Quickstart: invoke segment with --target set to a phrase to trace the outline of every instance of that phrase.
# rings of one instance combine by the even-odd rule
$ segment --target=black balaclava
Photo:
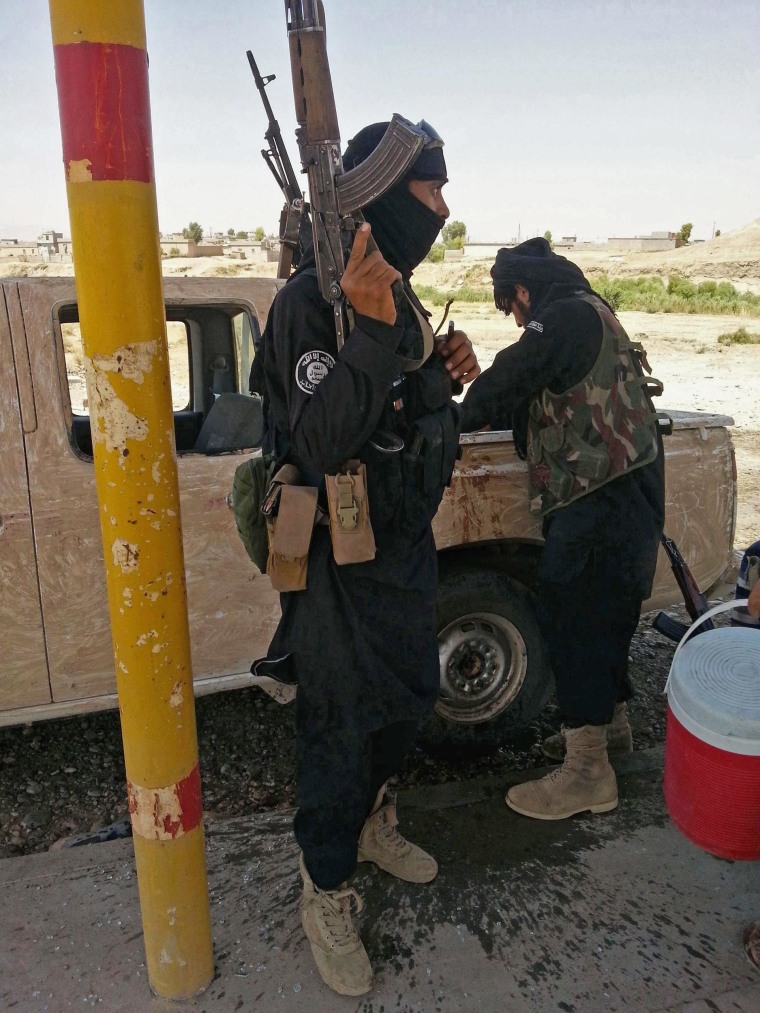
[[[446,181],[447,176],[441,141],[434,141],[423,149],[405,176],[388,192],[362,210],[363,215],[372,227],[372,234],[384,258],[401,273],[407,280],[416,266],[426,257],[445,223],[445,219],[427,207],[409,192],[408,182],[414,179]],[[387,121],[366,126],[349,142],[343,158],[344,169],[348,170],[362,163],[377,146],[389,125]]]
[[[575,264],[552,251],[549,243],[545,238],[535,237],[509,249],[503,248],[498,251],[495,262],[490,272],[493,280],[494,298],[497,308],[507,309],[506,297],[511,294],[516,284],[522,284],[529,292],[531,313],[535,313],[553,286],[559,286],[590,291],[590,286],[583,273]]]

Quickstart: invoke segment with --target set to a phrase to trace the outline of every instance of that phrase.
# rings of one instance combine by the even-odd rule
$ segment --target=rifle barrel
[[[275,74],[262,78],[252,51],[248,50],[246,55],[268,119],[268,128],[265,132],[265,137],[270,147],[269,150],[263,149],[262,155],[275,178],[286,199],[290,203],[302,199],[303,193],[284,144],[278,122],[274,115],[273,110],[266,94],[266,84],[277,78]]]
[[[266,82],[261,76],[251,50],[247,50],[246,54],[254,79],[256,87],[259,92],[268,118],[271,124],[277,125],[277,122],[265,91],[267,81],[274,80],[276,75],[269,76]]]

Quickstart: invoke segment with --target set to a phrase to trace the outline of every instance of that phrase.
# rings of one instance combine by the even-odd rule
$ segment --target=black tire
[[[443,571],[439,579],[438,600],[438,632],[441,669],[441,693],[433,715],[420,731],[420,745],[432,755],[458,757],[483,755],[506,743],[533,720],[546,704],[552,688],[552,677],[545,646],[536,621],[534,596],[522,584],[497,572],[471,567]]]

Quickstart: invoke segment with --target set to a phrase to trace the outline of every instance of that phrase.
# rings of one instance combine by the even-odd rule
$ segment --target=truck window
[[[238,377],[238,393],[248,394],[248,382],[255,352],[254,342],[258,339],[258,329],[255,337],[252,330],[250,316],[245,312],[238,312],[233,319],[233,325],[235,337],[235,347]]]
[[[74,415],[89,416],[89,409],[86,385],[83,344],[79,322],[61,323],[61,328],[71,408]],[[190,389],[189,338],[186,324],[178,321],[167,321],[167,330],[172,396],[172,405],[175,412],[189,407]]]
[[[217,453],[255,447],[260,439],[260,401],[254,405],[248,395],[249,376],[260,332],[257,319],[252,307],[227,303],[196,305],[166,301],[166,319],[175,437],[177,453]],[[71,415],[70,442],[78,455],[93,458],[83,345],[76,303],[57,307],[55,321],[63,352],[65,375],[63,389],[68,395]],[[212,408],[222,397],[212,420],[204,426]]]

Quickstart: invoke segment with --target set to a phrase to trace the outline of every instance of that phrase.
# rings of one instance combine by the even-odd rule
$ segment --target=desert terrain
[[[744,326],[750,334],[760,335],[760,317],[684,314],[620,312],[619,317],[630,335],[644,343],[655,376],[664,382],[665,392],[656,405],[660,409],[708,411],[732,418],[739,484],[739,507],[735,545],[742,549],[760,536],[760,344],[719,344],[718,336]],[[707,241],[660,253],[618,253],[571,251],[566,255],[587,273],[593,285],[594,273],[602,271],[612,276],[682,275],[696,283],[708,279],[731,282],[738,291],[760,294],[760,218],[745,227]],[[500,349],[520,337],[512,319],[505,319],[490,303],[454,302],[449,313],[458,327],[467,331],[485,368]],[[453,292],[465,283],[470,286],[488,285],[491,261],[466,260],[441,264],[423,263],[414,274],[413,283]],[[164,259],[164,275],[276,275],[276,264],[252,264],[220,258]],[[0,277],[73,274],[71,264],[0,263]],[[440,319],[441,309],[431,306],[434,324]]]

